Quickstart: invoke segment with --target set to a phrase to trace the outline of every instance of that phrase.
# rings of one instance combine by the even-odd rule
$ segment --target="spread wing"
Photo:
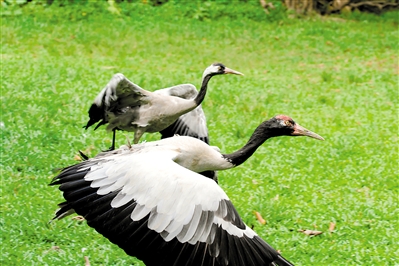
[[[136,84],[135,84],[128,80],[123,74],[119,73],[114,75],[110,81],[102,91],[98,94],[89,110],[89,121],[85,127],[86,129],[95,123],[100,122],[95,129],[102,125],[107,123],[107,112],[116,112],[123,109],[127,107],[132,107],[142,105],[148,102],[151,96],[151,92],[146,91]]]
[[[135,152],[129,151],[96,157],[65,169],[52,181],[51,185],[59,185],[66,201],[56,215],[60,217],[68,209],[73,209],[87,220],[88,225],[92,227],[130,255],[143,260],[146,265],[246,265],[290,265],[272,248],[243,223],[236,210],[222,189],[213,181],[178,165],[173,160],[177,154],[175,150],[143,152],[139,150]]]
[[[206,119],[205,115],[201,106],[200,106],[191,111],[181,116],[171,125],[165,129],[160,132],[162,136],[161,138],[166,138],[174,136],[175,134],[183,136],[190,136],[199,139],[208,144],[209,144],[209,139],[208,130],[206,124]]]

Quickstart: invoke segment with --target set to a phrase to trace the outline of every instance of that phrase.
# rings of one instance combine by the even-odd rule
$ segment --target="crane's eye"
[[[293,123],[291,121],[287,120],[284,122],[286,126],[291,126],[289,127],[293,126]]]

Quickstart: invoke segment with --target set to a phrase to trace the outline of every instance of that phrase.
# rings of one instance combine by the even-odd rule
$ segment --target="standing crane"
[[[113,131],[113,135],[112,144],[110,150],[115,150],[115,138],[116,130],[121,130],[134,132],[134,138],[133,142],[137,144],[142,135],[146,132],[152,133],[161,131],[166,128],[174,122],[182,115],[194,109],[201,104],[206,94],[209,80],[215,75],[230,74],[242,75],[242,73],[229,68],[220,63],[215,63],[204,70],[201,88],[195,98],[187,99],[145,90],[130,81],[122,74],[115,74],[105,88],[98,94],[89,110],[89,120],[85,127],[87,129],[91,126],[97,123],[95,129],[102,125],[107,124],[107,130]],[[193,85],[186,84],[185,87],[192,89]]]
[[[75,211],[86,219],[88,224],[130,255],[142,260],[147,266],[174,265],[242,265],[249,266],[272,265],[287,266],[292,265],[244,223],[226,194],[214,181],[197,173],[209,170],[223,170],[235,167],[243,163],[269,138],[280,136],[306,136],[322,140],[321,136],[302,127],[286,115],[278,115],[260,124],[245,145],[237,151],[229,154],[222,154],[199,139],[185,136],[177,136],[131,146],[123,146],[117,150],[101,153],[95,157],[66,168],[54,178],[50,185],[58,185],[66,201],[60,204],[55,219],[59,219]]]

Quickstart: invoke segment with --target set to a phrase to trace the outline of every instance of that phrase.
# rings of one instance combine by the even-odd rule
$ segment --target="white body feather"
[[[137,201],[137,206],[131,214],[131,219],[137,221],[150,214],[148,227],[162,235],[166,241],[176,237],[181,242],[194,243],[198,241],[207,242],[212,242],[211,227],[205,228],[201,227],[201,232],[197,232],[199,220],[203,212],[212,212],[214,216],[211,222],[220,226],[231,235],[240,237],[244,234],[250,238],[257,234],[247,227],[243,230],[222,219],[229,214],[222,200],[229,200],[227,195],[215,182],[196,173],[208,170],[221,170],[233,167],[233,165],[227,162],[220,153],[201,141],[191,137],[177,136],[175,137],[153,142],[134,145],[129,150],[125,147],[89,160],[95,163],[85,177],[85,181],[91,181],[91,187],[98,188],[97,194],[103,195],[121,189],[111,203],[112,208],[118,208],[133,200]]]

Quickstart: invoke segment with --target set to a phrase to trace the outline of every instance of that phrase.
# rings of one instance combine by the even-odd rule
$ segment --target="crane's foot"
[[[102,152],[107,152],[115,150],[115,146],[114,143],[113,143],[108,150],[102,150]]]

